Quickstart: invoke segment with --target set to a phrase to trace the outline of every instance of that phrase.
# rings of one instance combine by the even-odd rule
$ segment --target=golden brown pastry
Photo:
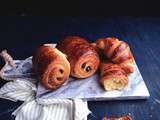
[[[89,44],[96,50],[98,54],[101,54],[101,50],[98,48],[96,43],[94,42]]]
[[[120,65],[122,68],[123,69],[128,73],[130,73],[134,72],[133,66],[134,62],[134,59],[129,47],[129,45],[125,42],[121,41],[116,38],[110,37],[106,38],[100,38],[96,40],[97,47],[100,49],[104,51],[104,53],[106,56],[108,58],[113,62]]]
[[[118,65],[108,61],[104,62],[103,61],[100,65],[100,82],[102,86],[103,86],[106,91],[119,90],[121,90],[125,88],[128,84],[128,76],[126,72]]]
[[[94,49],[92,45],[91,45],[84,39],[80,37],[76,36],[68,36],[62,41],[61,42],[58,46],[59,49],[67,55],[67,59],[68,59],[71,65],[71,74],[73,77],[80,78],[86,78],[94,74],[98,68],[100,60],[99,61],[99,56],[95,49]]]
[[[70,65],[65,55],[56,48],[52,47],[47,44],[47,45],[40,46],[36,51],[34,56],[33,57],[32,61],[33,63],[33,68],[38,75],[40,79],[40,81],[44,87],[48,89],[52,89],[52,90],[57,88],[61,86],[69,77],[70,71]]]
[[[114,118],[110,117],[111,118],[103,117],[102,120],[132,120],[131,115],[129,114],[118,118]]]

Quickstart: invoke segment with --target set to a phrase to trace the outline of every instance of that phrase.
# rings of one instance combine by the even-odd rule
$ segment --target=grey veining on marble
[[[37,98],[41,99],[56,98],[79,98],[90,101],[91,100],[99,101],[100,100],[117,100],[136,99],[145,99],[149,97],[150,96],[148,90],[140,73],[136,64],[135,63],[134,69],[135,67],[135,72],[130,75],[129,78],[129,83],[127,87],[124,90],[120,91],[117,90],[108,92],[104,91],[103,89],[98,82],[99,78],[98,74],[97,73],[90,77],[83,80],[77,80],[71,77],[67,81],[63,86],[54,91],[50,91],[45,89],[41,84],[38,84],[37,89]],[[35,75],[32,70],[32,57],[30,57],[24,60],[14,60],[14,63],[18,64],[16,65],[18,66],[14,69],[9,66],[5,66],[3,76],[4,78],[15,79],[28,80],[34,82],[32,83],[36,83],[37,80]]]
[[[71,77],[69,78],[68,82],[58,89],[54,91],[49,91],[44,88],[40,83],[38,86],[37,97],[42,99],[55,98],[79,98],[90,101],[93,100],[97,101],[102,100],[117,100],[136,99],[145,99],[149,97],[149,93],[147,88],[141,75],[136,64],[134,66],[135,72],[130,75],[129,76],[129,81],[128,85],[124,90],[120,91],[116,90],[108,92],[104,91],[102,87],[100,85],[98,81],[99,80],[99,76],[97,73],[90,77],[83,80],[77,80]]]

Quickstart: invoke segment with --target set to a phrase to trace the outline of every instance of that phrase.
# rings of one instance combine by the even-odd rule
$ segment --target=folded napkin
[[[8,55],[6,51],[2,51],[0,54],[4,59],[6,63],[4,67],[2,68],[0,72],[0,78],[10,81],[0,88],[0,98],[8,99],[14,101],[24,101],[24,103],[12,113],[15,117],[15,120],[87,120],[87,117],[89,113],[91,113],[89,109],[88,110],[87,102],[80,99],[46,99],[36,98],[36,93],[37,89],[35,83],[36,80],[29,76],[33,76],[32,75],[29,71],[25,71],[25,67],[23,66],[27,60],[23,61],[24,60],[20,61],[19,60],[13,61],[13,59]],[[8,58],[5,57],[7,56]],[[17,70],[12,70],[15,69]]]

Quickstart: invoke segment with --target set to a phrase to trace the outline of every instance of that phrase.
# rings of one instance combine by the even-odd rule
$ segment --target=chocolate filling
[[[86,69],[87,72],[90,72],[92,70],[90,66],[87,66]]]
[[[93,69],[89,66],[86,66],[86,63],[83,63],[81,67],[87,72],[89,72]]]
[[[58,82],[59,81],[62,81],[64,79],[61,77],[57,77]]]
[[[59,70],[61,74],[64,72],[61,68],[60,70]]]
[[[84,69],[86,65],[86,63],[83,63],[81,67]]]

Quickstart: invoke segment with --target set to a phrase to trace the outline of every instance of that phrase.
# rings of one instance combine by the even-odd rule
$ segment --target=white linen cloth
[[[30,78],[23,74],[24,71],[22,70],[23,66],[21,66],[20,61],[13,61],[14,64],[19,67],[20,66],[20,72],[19,70],[15,71],[12,72],[13,66],[11,66],[6,60],[6,65],[4,66],[0,72],[0,78],[10,81],[0,88],[0,98],[8,99],[14,101],[24,101],[24,103],[12,113],[15,117],[15,120],[87,120],[87,117],[89,113],[91,113],[89,109],[88,110],[87,102],[85,102],[80,99],[44,99],[36,98],[36,93],[37,89],[34,80]],[[9,75],[7,71],[11,71]],[[25,62],[26,61],[21,61],[21,62]]]

